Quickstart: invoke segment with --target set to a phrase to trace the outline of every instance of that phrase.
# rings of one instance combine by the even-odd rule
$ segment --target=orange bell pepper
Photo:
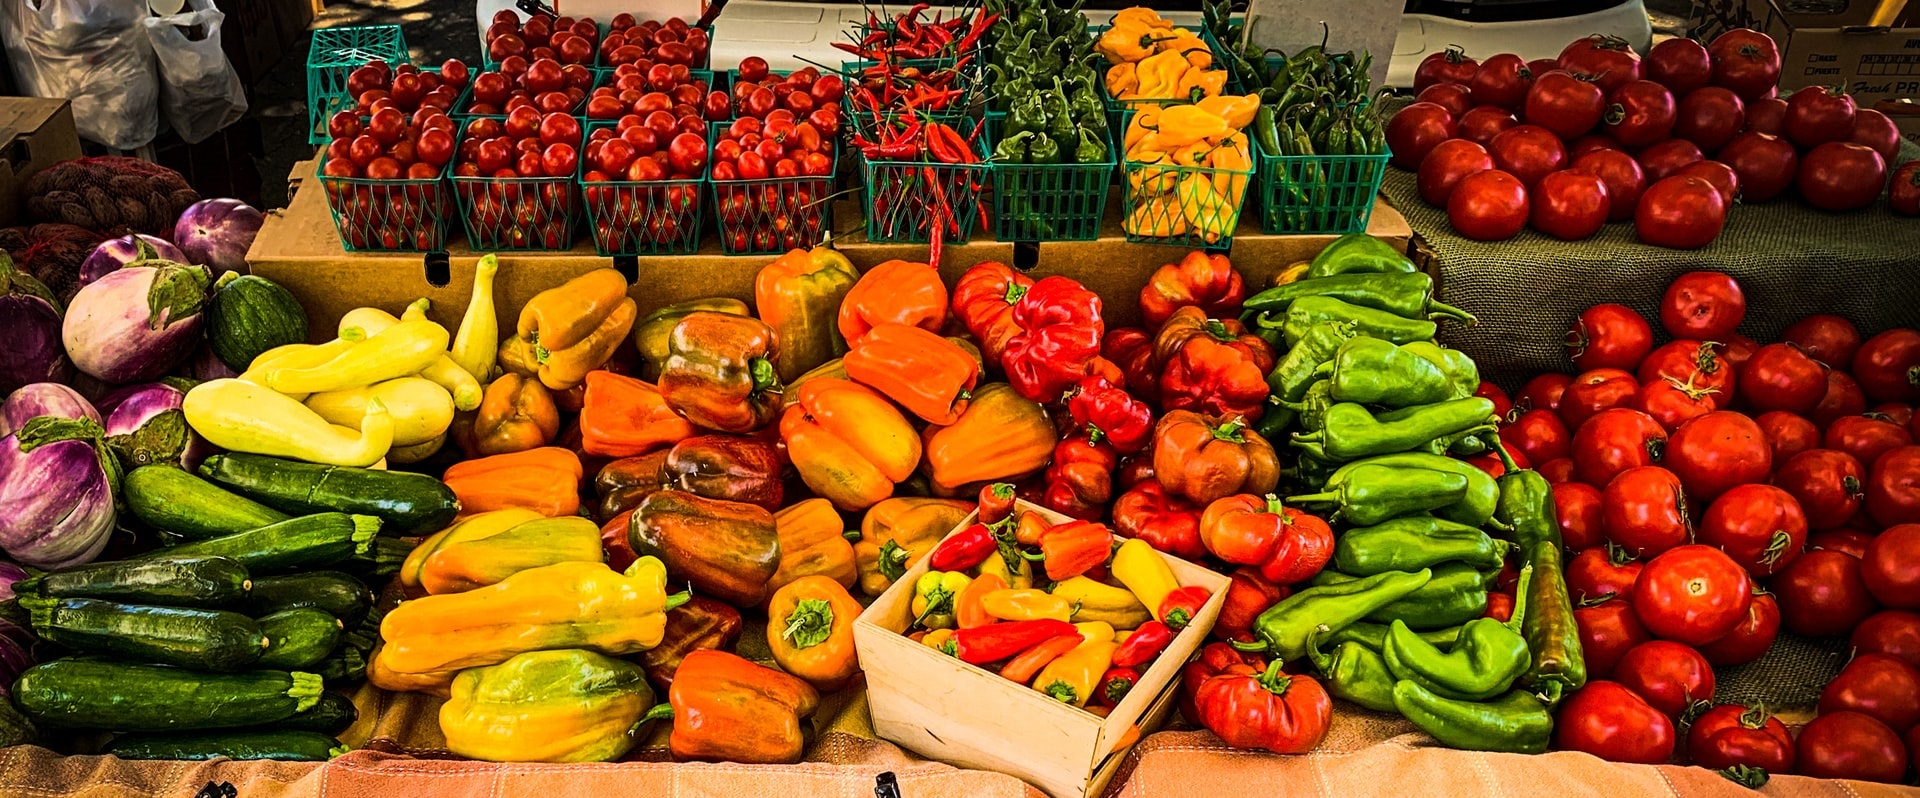
[[[675,413],[656,386],[639,379],[596,369],[585,376],[586,392],[579,418],[582,446],[586,453],[598,457],[629,457],[668,447],[695,434],[693,425]]]
[[[631,330],[637,318],[637,304],[628,296],[626,279],[615,269],[605,268],[586,273],[560,286],[539,293],[522,308],[514,336],[502,344],[499,359],[504,369],[526,376],[537,376],[544,385],[563,391],[580,383],[586,373],[603,365]]]
[[[462,512],[468,514],[515,508],[529,509],[551,518],[577,515],[580,507],[580,485],[585,474],[580,460],[571,450],[555,447],[543,447],[520,452],[496,455],[456,463],[447,469],[442,480],[459,500]]]
[[[795,392],[796,402],[786,407],[778,429],[793,464],[806,485],[839,508],[850,511],[863,510],[891,495],[895,484],[909,479],[921,458],[921,443],[917,433],[902,414],[878,392],[857,383],[831,377],[809,380]]]
[[[854,621],[863,609],[841,584],[826,576],[808,576],[775,590],[769,603],[766,637],[773,658],[785,671],[804,680],[818,690],[833,691],[843,686],[860,670],[853,639]]]
[[[717,761],[753,764],[791,764],[800,761],[806,743],[802,724],[818,709],[819,693],[803,680],[722,651],[704,650],[691,652],[682,660],[668,693],[670,709],[655,708],[646,718],[674,717],[669,746],[675,760]]]
[[[896,497],[882,501],[868,510],[862,520],[859,541],[854,545],[861,589],[869,596],[879,596],[919,560],[926,555],[976,507],[972,502],[934,498]]]
[[[1156,478],[1171,493],[1204,505],[1237,493],[1265,494],[1272,491],[1278,483],[1280,471],[1274,448],[1239,417],[1206,416],[1187,410],[1174,410],[1166,413],[1156,425],[1153,453]]]
[[[777,589],[809,576],[825,576],[850,589],[858,580],[856,555],[843,519],[826,499],[815,498],[798,502],[775,513],[774,517],[780,552],[779,568],[768,585]]]
[[[824,245],[809,250],[794,249],[762,268],[755,278],[755,303],[760,320],[775,330],[780,345],[776,363],[781,379],[789,383],[808,371],[846,352],[847,344],[837,329],[836,318],[839,307],[860,276],[845,255]]]
[[[843,362],[851,379],[875,389],[929,423],[936,424],[954,424],[966,409],[980,372],[979,361],[952,341],[918,327],[884,322],[873,328],[848,354]]]
[[[558,434],[560,425],[558,409],[548,388],[535,379],[509,372],[502,375],[489,385],[473,420],[472,432],[475,452],[482,456],[517,452],[547,446]]]
[[[1048,578],[1057,582],[1078,576],[1106,562],[1111,553],[1112,533],[1104,524],[1077,520],[1050,527],[1039,539]]]
[[[1007,383],[991,383],[978,388],[964,413],[947,426],[930,426],[922,433],[925,458],[932,483],[941,490],[956,491],[974,482],[1013,481],[1039,471],[1046,466],[1058,440],[1055,429],[1042,406],[1020,396]]]
[[[948,292],[936,269],[929,264],[890,260],[876,265],[859,279],[841,302],[838,317],[838,329],[848,345],[857,347],[876,326],[884,322],[918,327],[932,333],[939,333],[945,325],[948,311]]]

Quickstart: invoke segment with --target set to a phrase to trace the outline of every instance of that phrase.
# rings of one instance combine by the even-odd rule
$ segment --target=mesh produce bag
[[[0,249],[5,249],[18,267],[31,274],[65,302],[80,288],[78,280],[81,263],[105,237],[88,229],[69,224],[43,223],[34,225],[0,229]]]
[[[72,224],[89,229],[108,237],[116,237],[132,233],[142,233],[170,239],[178,216],[200,198],[179,173],[165,167],[134,158],[109,156],[80,159],[57,164],[31,176],[22,189],[22,202],[31,220]]]

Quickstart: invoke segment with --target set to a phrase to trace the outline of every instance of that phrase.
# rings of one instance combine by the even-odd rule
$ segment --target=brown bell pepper
[[[629,530],[631,526],[632,512],[623,512],[614,517],[601,526],[601,543],[606,555],[608,565],[612,568],[623,571],[638,558],[631,546]]]
[[[773,658],[783,670],[804,680],[817,689],[829,692],[845,686],[860,670],[853,639],[854,621],[864,609],[841,584],[828,577],[816,575],[802,578],[777,589],[769,600],[766,638]]]
[[[779,347],[774,331],[759,320],[710,312],[696,312],[681,320],[669,336],[669,352],[658,385],[668,404],[696,425],[725,432],[747,433],[763,428],[777,418],[782,408],[784,388],[774,363]]]
[[[850,589],[859,580],[855,552],[843,519],[828,500],[816,498],[798,502],[775,513],[776,529],[780,544],[780,566],[769,585],[776,590],[803,577],[818,575],[828,577]]]
[[[1045,468],[1057,442],[1056,432],[1043,407],[1018,395],[1007,383],[989,383],[976,390],[972,401],[956,421],[946,426],[931,426],[922,432],[925,460],[933,485],[945,491],[957,491],[972,483],[1017,480]]]
[[[951,340],[919,328],[900,324],[882,323],[873,328],[842,360],[851,380],[871,387],[930,424],[953,424],[966,409],[980,374],[979,362]]]
[[[714,597],[740,608],[758,605],[766,596],[769,582],[777,571],[780,556],[777,532],[772,513],[756,505],[705,498],[680,490],[664,490],[647,497],[633,512],[628,536],[635,554],[660,557],[674,579],[690,582],[697,593]]]
[[[755,303],[760,319],[776,331],[780,345],[776,366],[782,380],[789,382],[827,361],[844,354],[848,347],[837,327],[837,311],[859,277],[858,271],[844,255],[829,246],[820,246],[809,250],[793,249],[761,269],[755,278]]]
[[[895,484],[911,477],[922,456],[920,436],[906,419],[887,399],[868,387],[842,379],[820,378],[807,381],[794,392],[795,401],[786,407],[780,423],[780,435],[802,480],[816,493],[849,512],[865,509],[893,494]]]
[[[709,761],[751,764],[791,764],[800,761],[805,747],[804,725],[819,706],[819,693],[803,680],[723,651],[702,650],[689,653],[682,661],[668,694],[669,704],[649,712],[647,719],[674,718],[669,744],[673,757],[679,761]]]
[[[879,502],[868,510],[862,521],[860,539],[854,546],[861,589],[869,596],[879,596],[960,523],[975,507],[972,502],[946,499],[896,497]]]
[[[1235,493],[1265,494],[1273,491],[1279,480],[1279,467],[1274,448],[1239,417],[1225,418],[1206,416],[1188,410],[1174,410],[1165,414],[1156,425],[1154,451],[1156,478],[1172,493],[1182,496],[1202,506]]]
[[[695,429],[687,420],[677,415],[656,386],[635,378],[597,369],[585,376],[586,391],[579,420],[583,448],[586,453],[599,457],[629,457],[668,447],[695,434]]]
[[[502,344],[498,359],[505,370],[534,377],[553,390],[565,390],[579,384],[590,371],[604,364],[633,327],[637,314],[637,305],[627,294],[627,281],[617,270],[606,268],[586,273],[558,287],[543,291],[527,302],[520,312],[515,335]]]
[[[707,311],[745,317],[753,315],[747,303],[737,299],[725,297],[707,297],[669,305],[654,311],[639,320],[633,331],[633,340],[644,365],[644,377],[657,380],[661,368],[669,354],[668,338],[672,330],[681,320],[695,312]]]
[[[515,508],[529,509],[551,518],[577,515],[580,505],[580,486],[584,473],[580,460],[572,451],[556,447],[542,447],[521,452],[496,455],[459,462],[447,468],[441,479],[459,500],[462,513],[468,514]]]
[[[473,419],[472,432],[475,453],[483,456],[517,452],[547,446],[558,434],[560,425],[559,411],[549,390],[538,380],[513,373],[505,373],[491,383],[484,392],[482,402]]]
[[[744,627],[743,618],[738,610],[718,600],[702,596],[693,596],[688,602],[667,612],[664,635],[659,645],[634,657],[644,668],[650,681],[663,690],[670,689],[676,672],[687,655],[700,650],[730,650],[737,644]]]
[[[948,310],[948,292],[936,269],[929,264],[890,260],[876,265],[859,278],[840,304],[836,326],[849,347],[857,347],[876,326],[885,323],[913,326],[937,334],[945,327]]]
[[[1009,340],[1023,331],[1013,316],[1014,307],[1034,283],[1034,279],[1016,271],[1004,263],[990,261],[977,264],[960,277],[953,290],[951,302],[952,310],[973,337],[979,341],[987,363],[998,368]]]
[[[782,505],[784,489],[782,474],[786,461],[775,442],[759,437],[708,434],[688,438],[673,445],[663,466],[662,479],[668,488],[689,492],[702,497],[757,505],[773,512]]]
[[[601,468],[594,480],[595,493],[599,499],[594,516],[604,525],[637,506],[647,496],[664,488],[663,470],[668,450],[660,450],[645,454],[614,460]]]
[[[1161,365],[1160,397],[1164,410],[1192,410],[1211,414],[1243,417],[1256,422],[1263,414],[1270,393],[1265,378],[1275,365],[1274,351],[1266,341],[1246,331],[1239,321],[1209,319],[1198,306],[1185,306],[1174,312],[1155,338],[1155,361]]]
[[[1077,519],[1096,520],[1103,518],[1113,497],[1113,475],[1119,461],[1113,446],[1104,441],[1093,441],[1085,433],[1075,433],[1064,439],[1057,445],[1044,479],[1047,487],[1042,504],[1048,508]]]

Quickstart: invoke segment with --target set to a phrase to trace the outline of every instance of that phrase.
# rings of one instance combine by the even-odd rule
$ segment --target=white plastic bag
[[[29,96],[71,99],[78,132],[85,138],[115,149],[131,150],[151,143],[158,129],[158,78],[153,51],[138,21],[149,14],[145,0],[0,0],[0,40],[21,90]]]
[[[188,0],[185,13],[141,19],[157,61],[161,79],[161,107],[173,129],[189,144],[201,142],[242,117],[248,106],[243,85],[222,49],[221,30],[225,15],[214,6],[213,0]],[[199,38],[189,38],[189,31]]]

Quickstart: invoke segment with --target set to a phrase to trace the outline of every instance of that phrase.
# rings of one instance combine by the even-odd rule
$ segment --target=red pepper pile
[[[937,13],[931,21],[923,22],[918,18],[932,7],[926,3],[919,3],[894,18],[890,24],[884,24],[870,9],[865,27],[866,33],[857,43],[835,42],[835,47],[865,60],[923,59],[963,55],[972,51],[981,35],[999,19],[1000,14],[988,14],[983,7],[971,19],[963,15],[944,20]]]
[[[895,172],[881,173],[872,187],[872,213],[881,219],[893,218],[904,204],[918,212],[912,213],[929,232],[929,262],[938,264],[946,236],[962,237],[962,232],[950,193],[961,192],[972,197],[983,217],[986,212],[984,177],[972,171],[953,174],[928,165],[902,174]],[[984,126],[976,124],[970,134],[964,135],[947,123],[929,120],[910,113],[903,117],[880,114],[875,108],[871,139],[856,128],[850,136],[868,161],[925,161],[941,164],[968,165],[982,162],[975,144]],[[854,91],[871,103],[873,97],[862,88]]]

